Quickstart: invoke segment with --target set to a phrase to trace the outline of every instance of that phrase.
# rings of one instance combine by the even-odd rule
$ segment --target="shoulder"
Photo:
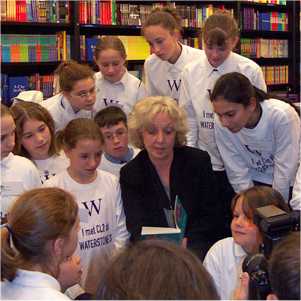
[[[68,174],[66,170],[64,170],[47,180],[43,183],[43,186],[48,187],[52,187],[56,186],[61,187],[63,186],[59,183],[61,183],[62,179],[64,179],[68,178]]]
[[[205,56],[205,54],[204,50],[192,47],[187,45],[181,44],[182,46],[183,51],[190,56],[192,55],[193,56],[197,56],[197,57],[201,56]]]
[[[145,163],[148,158],[146,150],[142,150],[130,161],[124,166],[121,168],[120,173],[120,178],[123,178],[128,176],[129,175],[134,176],[138,178],[144,173],[148,171],[145,171]]]
[[[231,62],[238,64],[238,65],[242,70],[243,72],[244,70],[251,71],[260,71],[261,69],[259,65],[255,62],[252,60],[248,58],[233,52],[231,54]]]
[[[131,85],[139,86],[141,82],[141,80],[136,77],[127,71],[126,71],[125,75],[127,82]]]
[[[18,167],[18,172],[22,170],[23,171],[37,170],[37,169],[33,162],[30,160],[24,157],[16,155],[12,155],[14,156],[11,159],[11,164]]]
[[[229,237],[218,241],[210,248],[205,258],[205,262],[208,263],[212,257],[218,258],[222,258],[225,256],[226,256],[233,253],[233,257],[234,255],[234,247],[235,243],[234,242],[233,237]],[[227,260],[227,258],[225,258],[223,259]]]
[[[144,66],[147,70],[152,70],[157,69],[167,64],[166,63],[166,62],[162,60],[157,56],[155,54],[151,54],[145,61]]]
[[[57,106],[58,103],[60,98],[62,97],[62,94],[60,93],[58,94],[57,94],[47,99],[42,102],[41,101],[41,105],[47,109],[50,109],[56,106]]]
[[[261,104],[263,110],[268,119],[272,120],[275,122],[281,121],[286,122],[291,122],[292,119],[296,119],[297,122],[299,119],[299,117],[297,113],[293,107],[289,104],[283,101],[276,99],[274,99],[270,98],[263,101]]]

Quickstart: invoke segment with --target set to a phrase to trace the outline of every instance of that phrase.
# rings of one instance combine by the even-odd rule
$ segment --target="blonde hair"
[[[78,212],[78,205],[71,194],[59,188],[38,188],[23,193],[15,202],[8,215],[8,224],[1,228],[1,280],[6,279],[12,281],[15,277],[18,268],[37,264],[41,265],[44,271],[48,273],[56,268],[56,272],[51,274],[58,274],[59,266],[53,268],[47,246],[47,242],[61,237],[68,238],[71,230],[77,220]]]
[[[144,145],[143,138],[140,132],[149,125],[152,121],[155,115],[159,113],[167,113],[171,119],[175,122],[175,129],[176,133],[175,146],[182,146],[186,144],[187,123],[186,116],[185,112],[178,106],[175,100],[170,97],[166,96],[152,96],[144,98],[142,101],[137,102],[129,116],[128,120],[129,138],[130,141],[135,147],[143,149]]]

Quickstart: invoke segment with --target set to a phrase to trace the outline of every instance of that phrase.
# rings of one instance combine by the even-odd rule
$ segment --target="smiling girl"
[[[288,201],[294,181],[299,162],[300,118],[292,106],[280,100],[269,98],[267,94],[253,86],[247,77],[236,72],[223,75],[216,83],[211,96],[214,111],[218,117],[215,121],[215,133],[217,145],[224,162],[229,180],[236,192],[246,189],[255,185],[269,185],[280,192],[286,201]]]
[[[60,134],[59,138],[62,142],[63,147],[66,155],[70,160],[70,164],[68,168],[44,183],[48,187],[55,186],[70,192],[74,195],[79,207],[80,222],[79,243],[77,251],[81,258],[81,263],[83,271],[81,285],[87,293],[94,294],[96,289],[99,275],[104,265],[107,261],[114,253],[125,245],[129,236],[125,224],[125,219],[118,180],[116,177],[104,171],[98,169],[102,154],[103,138],[97,124],[92,120],[83,118],[79,118],[71,121]]]
[[[55,141],[55,133],[54,122],[49,112],[45,108],[38,104],[33,102],[19,102],[12,107],[11,110],[16,123],[16,135],[17,133],[16,145],[14,151],[15,154],[26,157],[34,162],[40,172],[40,176],[42,183],[48,179],[64,169],[68,167],[68,160],[64,154],[58,151]]]
[[[73,61],[62,62],[58,69],[60,93],[42,102],[42,104],[50,113],[55,123],[55,130],[57,131],[64,128],[70,120],[77,118],[93,118],[93,108],[96,101],[96,91],[94,73],[90,67],[78,63]]]
[[[152,54],[146,60],[144,66],[147,92],[149,96],[169,96],[178,101],[181,82],[181,73],[185,66],[199,57],[204,55],[203,51],[180,43],[179,41],[181,34],[181,19],[172,8],[165,7],[161,9],[158,8],[152,11],[143,25],[143,34],[147,42],[149,43]]]
[[[221,240],[216,243],[211,247],[206,256],[204,261],[204,265],[214,279],[217,290],[222,300],[232,298],[236,287],[239,285],[239,278],[242,273],[242,263],[246,255],[258,253],[263,238],[258,227],[253,222],[253,216],[256,208],[271,205],[278,207],[287,212],[289,210],[280,193],[269,187],[260,187],[256,186],[246,190],[236,195],[232,201],[232,208],[233,216],[231,224],[231,228],[232,236]]]
[[[143,82],[128,72],[125,66],[127,55],[122,41],[117,36],[107,36],[100,38],[95,48],[94,57],[95,62],[101,71],[95,74],[97,91],[97,95],[96,112],[109,106],[118,106],[128,115],[132,108],[137,101],[145,97],[146,93]]]

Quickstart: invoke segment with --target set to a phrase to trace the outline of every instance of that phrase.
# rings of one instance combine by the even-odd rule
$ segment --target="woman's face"
[[[160,25],[153,25],[147,26],[144,30],[144,36],[147,42],[149,43],[151,52],[158,56],[161,60],[165,61],[169,61],[171,63],[175,63],[178,58],[181,52],[181,47],[178,42],[178,34],[169,30],[165,28]]]
[[[24,122],[23,131],[21,139],[21,142],[23,146],[30,155],[33,160],[38,160],[47,159],[49,156],[49,150],[51,143],[51,134],[49,129],[47,125],[43,121],[35,119],[29,119]]]
[[[76,112],[80,110],[86,110],[91,111],[93,108],[94,104],[96,100],[96,95],[95,80],[89,77],[88,78],[76,81],[74,85],[73,86],[72,91],[68,92],[64,92],[64,96],[68,99],[74,111]]]
[[[8,156],[9,154],[13,149],[15,145],[15,130],[16,128],[15,123],[13,117],[9,115],[6,115],[1,117],[1,160]]]
[[[253,118],[256,107],[256,102],[252,101],[249,105],[245,106],[241,104],[225,100],[223,97],[219,97],[212,102],[214,111],[218,116],[222,126],[228,128],[231,132],[235,133],[239,132],[242,128],[247,127],[250,122]]]
[[[152,120],[142,131],[142,135],[145,149],[146,149],[151,160],[156,161],[162,161],[172,159],[173,155],[173,149],[175,144],[176,132],[175,127],[175,123],[170,117],[167,113],[157,113]]]
[[[125,72],[125,66],[124,68],[125,60],[121,55],[119,51],[114,49],[101,50],[96,61],[96,63],[98,66],[104,78],[110,82],[114,83],[115,82],[120,81]]]
[[[262,237],[257,226],[253,222],[249,217],[245,215],[242,205],[243,205],[243,198],[239,197],[234,208],[233,213],[233,218],[231,224],[231,229],[233,238],[236,243],[242,247],[245,251],[249,253],[253,253],[258,252],[258,248],[262,241]]]

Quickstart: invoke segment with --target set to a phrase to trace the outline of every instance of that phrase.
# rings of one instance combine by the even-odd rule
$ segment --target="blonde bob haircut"
[[[151,96],[143,99],[136,103],[131,113],[130,113],[128,121],[129,137],[130,142],[137,148],[144,149],[144,145],[142,133],[143,129],[147,128],[151,124],[154,117],[159,113],[167,113],[171,119],[175,122],[175,129],[176,135],[175,142],[175,146],[182,146],[186,144],[186,134],[188,130],[187,126],[187,122],[186,113],[180,108],[175,100],[170,97],[166,96]]]

